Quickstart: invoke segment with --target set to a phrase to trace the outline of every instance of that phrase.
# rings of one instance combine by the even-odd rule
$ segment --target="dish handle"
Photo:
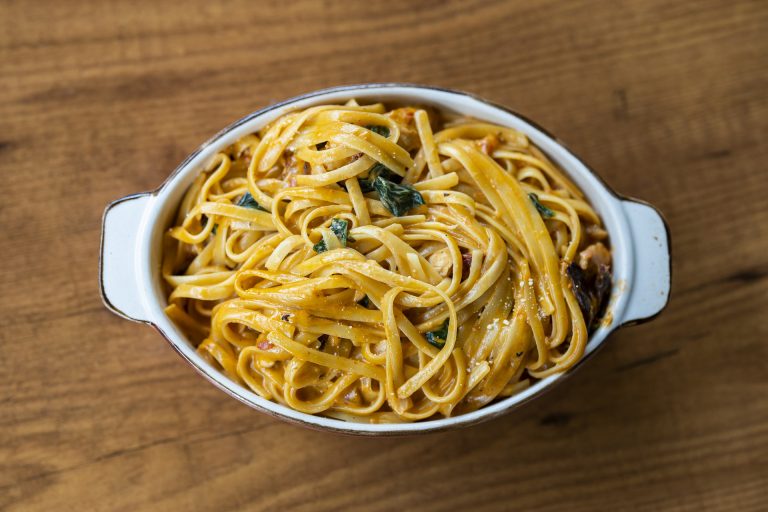
[[[671,247],[668,227],[660,212],[650,205],[636,200],[623,200],[622,205],[629,223],[634,244],[634,259],[635,263],[633,283],[628,291],[629,299],[621,324],[624,325],[637,323],[649,320],[661,313],[668,303],[671,286]]]
[[[149,322],[140,296],[137,276],[138,240],[144,214],[152,196],[148,192],[125,197],[110,203],[106,208],[103,216],[100,261],[100,289],[103,302],[110,311],[126,319],[141,322]]]

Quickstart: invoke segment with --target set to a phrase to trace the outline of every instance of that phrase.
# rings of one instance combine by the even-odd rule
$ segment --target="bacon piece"
[[[420,141],[414,120],[416,109],[410,107],[394,109],[389,115],[392,120],[397,123],[400,130],[400,136],[397,143],[409,152],[419,147]]]
[[[587,248],[580,252],[579,259],[579,266],[585,271],[589,270],[591,266],[597,268],[600,266],[610,266],[611,262],[611,255],[608,249],[600,242],[598,242],[587,247]]]
[[[483,153],[490,155],[496,150],[500,143],[499,139],[495,134],[490,134],[477,141],[478,146]]]
[[[468,277],[471,267],[472,261],[472,254],[469,252],[462,254],[462,281]]]
[[[597,241],[601,241],[607,239],[608,235],[607,231],[602,228],[596,224],[591,224],[587,226],[586,231],[590,238]]]

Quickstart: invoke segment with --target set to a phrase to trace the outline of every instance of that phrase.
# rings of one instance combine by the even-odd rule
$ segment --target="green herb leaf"
[[[555,215],[554,211],[547,207],[542,204],[539,200],[538,196],[534,193],[529,193],[529,197],[540,214],[545,219],[554,217]]]
[[[446,319],[442,325],[438,330],[427,332],[425,336],[427,342],[435,347],[440,349],[444,347],[448,334],[449,319]]]
[[[381,176],[382,178],[395,183],[402,183],[402,177],[398,175],[382,164],[381,163],[377,163],[368,171],[367,178],[358,178],[362,193],[372,192],[374,189],[373,183],[377,177]]]
[[[270,212],[261,206],[253,197],[250,192],[246,192],[241,198],[236,205],[252,209],[261,210],[259,211]]]
[[[324,252],[328,250],[325,242],[322,238],[320,241],[313,246],[313,250],[318,253],[320,253]]]
[[[331,223],[330,229],[334,233],[341,243],[342,245],[346,247],[348,241],[354,242],[355,240],[349,236],[348,232],[349,230],[349,221],[342,219],[334,218]]]
[[[366,125],[365,128],[384,137],[388,137],[390,133],[390,129],[386,126],[376,125]]]
[[[402,177],[393,172],[381,163],[377,163],[370,169],[366,178],[359,178],[358,181],[363,193],[374,191],[378,192],[379,198],[386,208],[396,216],[402,216],[414,207],[425,204],[423,197],[419,192],[409,185],[401,184]]]
[[[399,217],[404,215],[410,210],[418,206],[426,204],[423,197],[418,191],[409,185],[399,184],[394,183],[385,179],[381,176],[377,176],[373,183],[374,189],[379,193],[379,198],[384,206],[394,215]]]
[[[357,302],[360,305],[367,309],[372,304],[369,297],[366,294],[361,300]]]
[[[208,221],[208,216],[204,215],[201,218],[201,225],[204,229],[207,225]],[[212,229],[210,234],[215,235],[217,231],[218,224],[214,224],[213,228]]]
[[[333,218],[331,222],[330,230],[332,234],[331,236],[335,236],[343,247],[347,247],[347,242],[354,242],[355,240],[349,236],[349,221],[345,220],[346,219]],[[329,250],[326,242],[326,238],[323,238],[313,246],[315,252],[320,253]],[[335,243],[331,243],[332,247],[337,247]]]
[[[361,190],[363,194],[374,191],[373,185],[373,181],[368,179],[359,178],[358,180]]]

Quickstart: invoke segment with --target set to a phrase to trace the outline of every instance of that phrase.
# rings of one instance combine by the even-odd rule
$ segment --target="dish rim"
[[[154,327],[178,353],[199,373],[221,390],[252,408],[278,418],[315,429],[350,434],[377,436],[407,435],[440,431],[473,425],[505,414],[538,397],[573,374],[602,346],[610,335],[622,327],[653,320],[667,307],[671,293],[671,244],[669,226],[661,212],[647,202],[617,193],[607,182],[562,141],[537,123],[509,108],[471,93],[427,85],[388,82],[338,86],[309,92],[268,106],[246,115],[216,133],[182,161],[159,187],[149,192],[129,195],[111,202],[105,210],[102,221],[101,246],[99,264],[101,297],[107,308],[122,317]],[[410,423],[384,424],[354,423],[327,417],[303,413],[260,397],[250,390],[231,380],[222,373],[204,362],[200,364],[182,350],[181,344],[191,345],[180,332],[170,333],[159,324],[156,318],[144,320],[134,318],[117,308],[109,299],[105,290],[103,275],[105,220],[110,209],[123,202],[148,196],[154,201],[164,193],[181,173],[188,172],[190,164],[205,150],[236,129],[276,110],[331,94],[348,93],[349,97],[355,97],[354,91],[382,89],[381,95],[390,94],[407,97],[409,91],[430,91],[462,97],[489,106],[517,119],[550,140],[576,162],[581,169],[566,168],[559,160],[555,160],[565,173],[573,178],[572,174],[584,172],[597,181],[599,187],[616,201],[618,210],[623,202],[633,202],[652,208],[664,224],[669,262],[669,281],[665,303],[652,315],[632,320],[614,319],[613,324],[599,329],[589,338],[588,349],[582,358],[568,371],[542,379],[523,392],[494,402],[473,412],[453,417],[433,419]],[[152,227],[159,223],[161,205],[155,205],[154,216],[148,216],[152,207],[146,207],[138,233],[146,238],[151,236]],[[624,219],[620,233],[628,243],[627,254],[633,253],[633,238],[628,222]],[[144,305],[152,290],[139,290]],[[151,260],[151,253],[147,251],[139,256],[139,261]],[[425,103],[424,99],[414,93],[414,103]],[[629,257],[629,267],[635,264],[633,255]],[[633,278],[632,269],[627,267],[628,274]],[[595,199],[585,193],[592,204]],[[623,293],[616,301],[629,294]],[[609,232],[613,241],[615,234]]]

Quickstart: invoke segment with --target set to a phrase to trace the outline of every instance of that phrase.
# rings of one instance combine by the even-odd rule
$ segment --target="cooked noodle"
[[[523,390],[533,381],[571,368],[584,354],[590,327],[598,324],[610,285],[610,255],[601,221],[576,186],[521,133],[512,129],[416,107],[389,109],[382,104],[360,106],[352,100],[345,105],[325,105],[289,113],[217,154],[188,189],[164,244],[163,275],[169,287],[167,314],[197,347],[197,352],[235,381],[263,397],[303,412],[365,422],[402,422],[464,413]]]

